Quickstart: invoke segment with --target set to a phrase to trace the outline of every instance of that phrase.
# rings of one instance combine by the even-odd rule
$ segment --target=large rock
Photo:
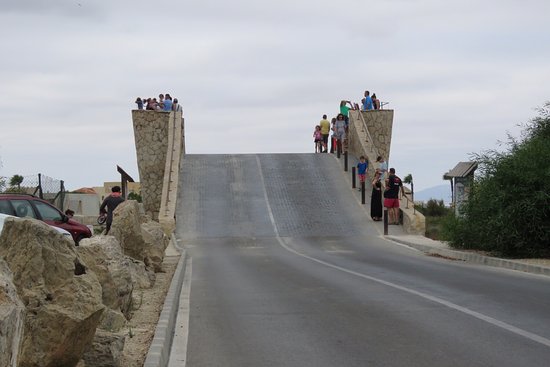
[[[136,289],[147,289],[153,286],[155,277],[154,273],[146,269],[144,263],[125,255],[122,250],[120,244],[114,236],[97,236],[89,239],[82,240],[77,249],[78,254],[92,271],[96,273],[100,281],[102,288],[102,297],[103,303],[111,309],[122,312],[129,320],[133,304],[132,298],[133,294]],[[105,330],[111,330],[109,327]],[[110,316],[104,315],[105,318]]]
[[[127,200],[119,205],[114,212],[111,234],[119,241],[125,254],[145,263],[147,267],[152,269],[156,272],[160,272],[165,250],[168,243],[168,239],[159,223],[151,220],[143,214],[143,210],[140,210],[140,204],[133,200]]]
[[[12,280],[12,275],[6,263],[0,258],[0,352],[0,367],[16,367],[23,323],[23,315],[24,307],[17,294],[17,292]]]
[[[7,219],[0,240],[0,255],[6,262],[14,275],[13,282],[25,307],[25,315],[18,367],[37,366],[55,367],[75,366],[81,358],[87,345],[91,343],[103,311],[101,287],[96,275],[86,270],[86,266],[81,261],[75,251],[75,247],[60,234],[44,223],[31,219]]]
[[[113,214],[113,221],[110,233],[112,235],[118,240],[125,254],[137,260],[146,262],[146,245],[141,232],[141,227],[139,206],[136,200],[127,200],[126,201],[118,205]]]
[[[87,367],[101,367],[105,366],[118,367],[124,346],[125,335],[121,332],[127,324],[127,319],[131,318],[133,310],[141,305],[141,289],[153,287],[155,275],[151,270],[147,270],[143,262],[134,259],[124,254],[118,240],[112,236],[99,236],[82,240],[76,251],[89,268],[98,275],[102,288],[102,299],[107,308],[102,317],[101,322],[97,330],[92,343],[85,352],[83,358]]]
[[[146,244],[146,259],[155,272],[162,272],[162,264],[166,248],[168,244],[168,239],[159,223],[151,220],[141,224],[141,228],[142,236]]]
[[[110,333],[102,330],[98,330],[95,336],[92,344],[88,349],[83,358],[86,367],[116,367],[120,365],[125,342],[125,335],[118,333]]]

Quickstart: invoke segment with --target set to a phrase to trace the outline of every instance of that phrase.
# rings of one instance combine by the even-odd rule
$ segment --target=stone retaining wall
[[[153,219],[157,220],[160,207],[163,182],[168,142],[168,128],[170,119],[173,112],[138,110],[133,110],[132,115],[138,166],[141,185],[141,193],[144,207],[147,213],[151,215]]]
[[[370,111],[362,111],[361,113],[367,125],[370,135],[373,140],[373,144],[376,148],[379,154],[389,161],[391,144],[394,110],[372,110]]]

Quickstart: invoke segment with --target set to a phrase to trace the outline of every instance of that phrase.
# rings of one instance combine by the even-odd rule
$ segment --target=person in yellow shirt
[[[328,148],[328,141],[330,130],[330,123],[327,119],[327,115],[326,114],[322,116],[322,120],[320,121],[319,126],[321,127],[322,141],[323,151],[322,149],[323,154],[328,152],[327,146]]]

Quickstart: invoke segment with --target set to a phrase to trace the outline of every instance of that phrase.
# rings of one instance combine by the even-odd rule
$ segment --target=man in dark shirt
[[[107,235],[111,227],[112,222],[113,218],[113,213],[117,206],[125,200],[121,195],[121,189],[118,185],[111,188],[112,193],[106,197],[100,207],[100,215],[107,215],[106,224],[106,230],[105,235]],[[108,211],[105,210],[107,207]]]
[[[395,169],[390,167],[389,173],[390,173],[386,181],[386,190],[384,193],[384,206],[388,208],[389,220],[389,224],[399,224],[399,191],[401,191],[404,195],[404,191],[401,179],[395,175]]]

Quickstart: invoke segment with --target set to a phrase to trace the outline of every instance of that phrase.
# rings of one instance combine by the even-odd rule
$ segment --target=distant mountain
[[[451,189],[450,184],[443,184],[415,192],[414,197],[414,201],[422,201],[426,202],[430,199],[443,200],[446,205],[449,205],[451,202]]]

